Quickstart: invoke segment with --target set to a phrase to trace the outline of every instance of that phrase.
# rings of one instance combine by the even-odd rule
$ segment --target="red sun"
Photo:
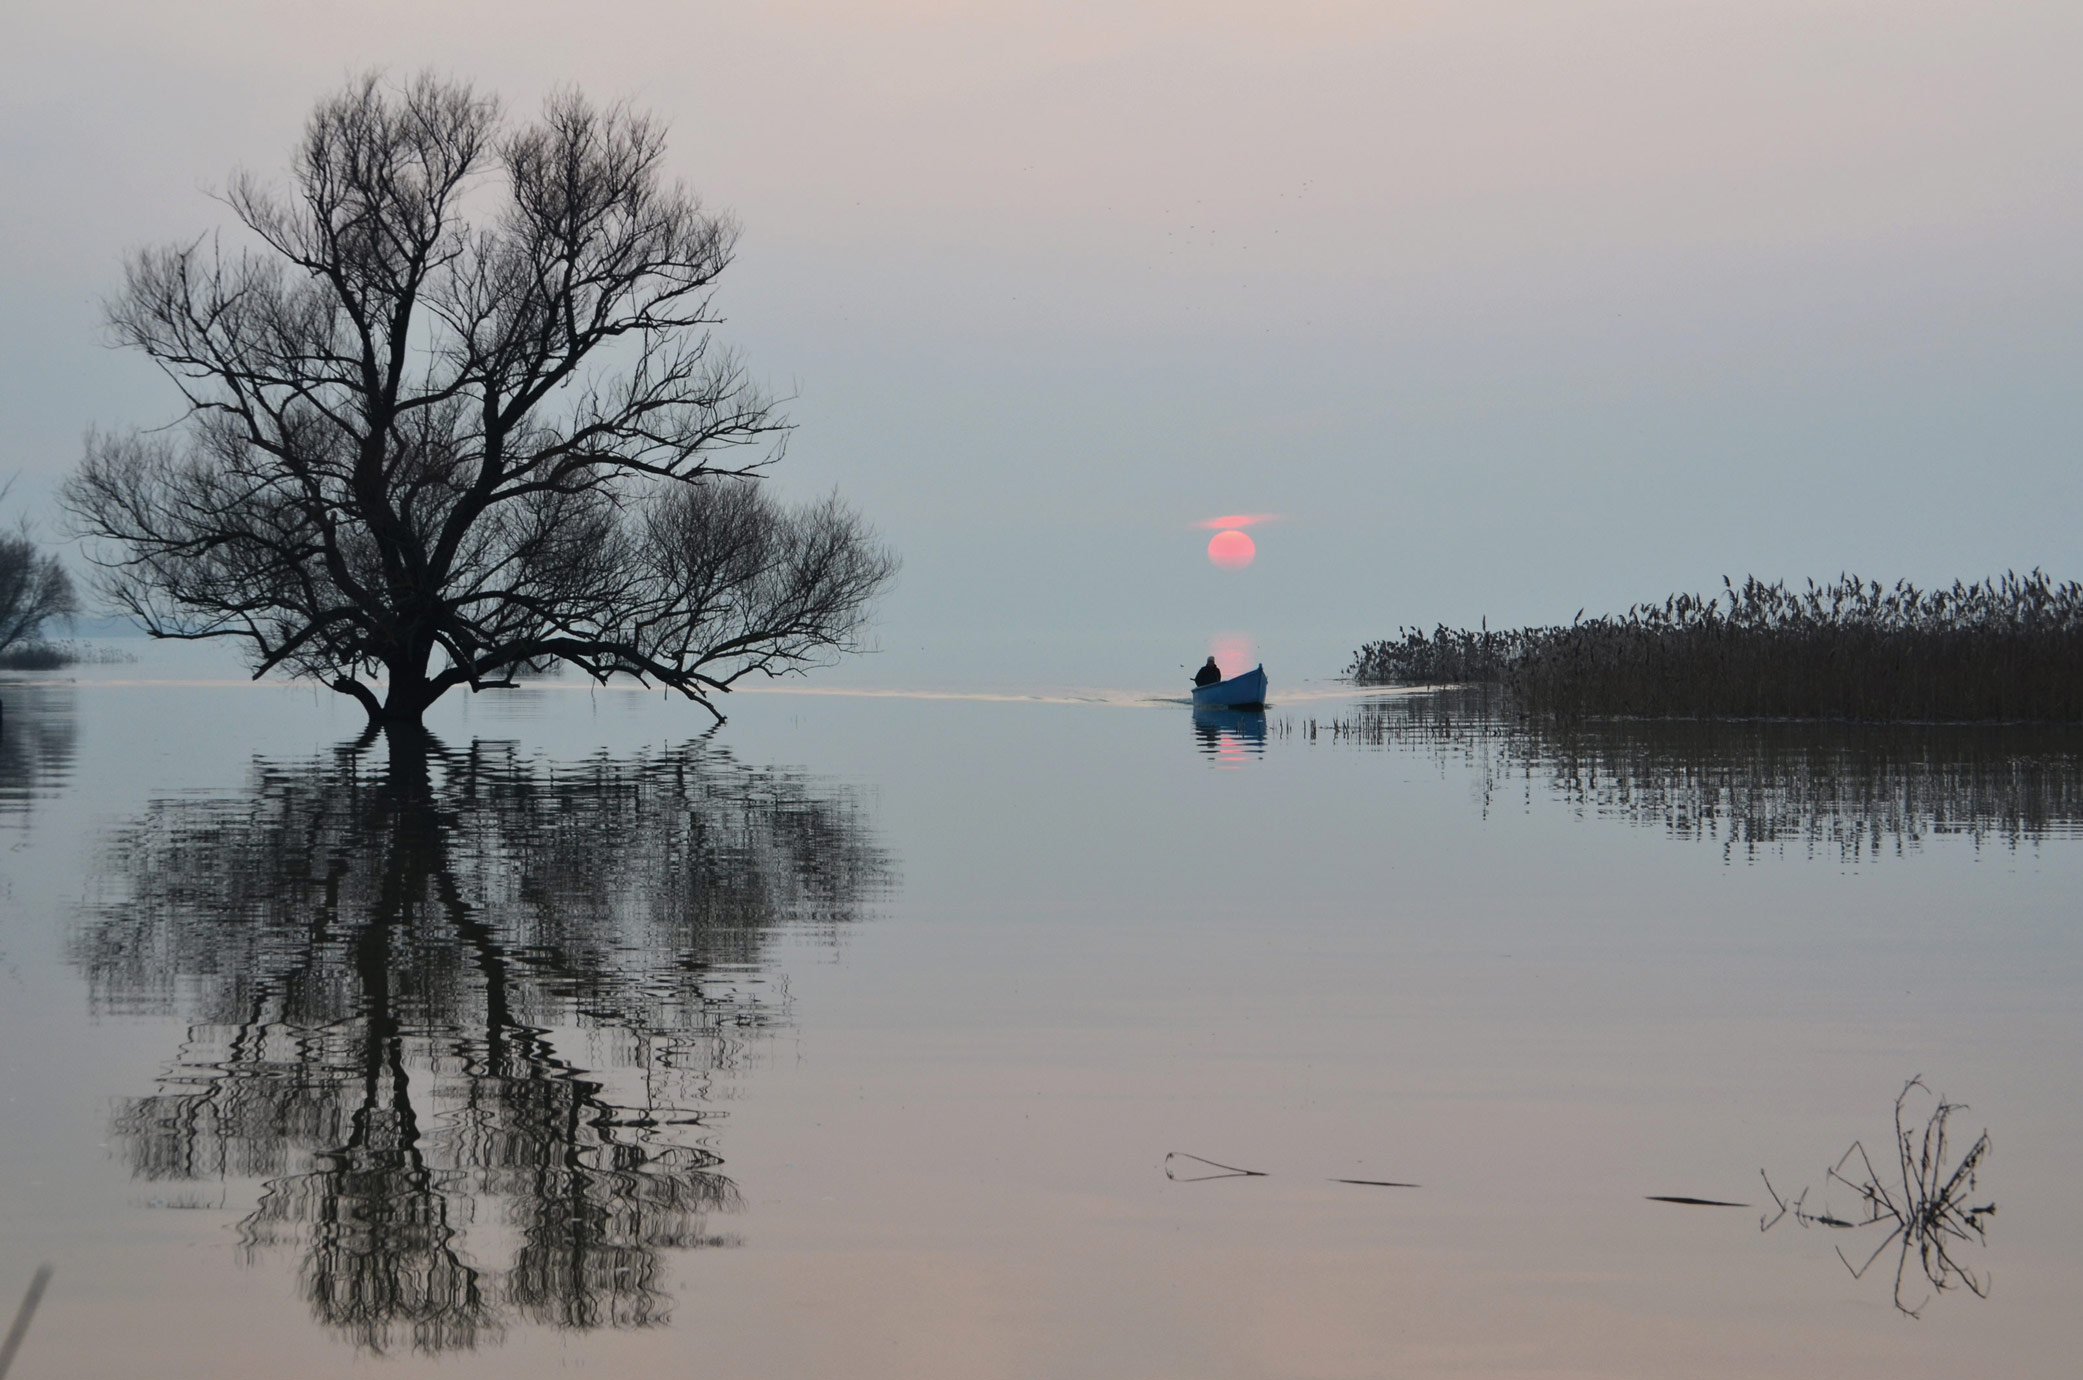
[[[1241,569],[1251,564],[1255,556],[1255,544],[1249,535],[1240,530],[1223,530],[1210,539],[1207,550],[1209,560],[1218,567],[1226,569]]]

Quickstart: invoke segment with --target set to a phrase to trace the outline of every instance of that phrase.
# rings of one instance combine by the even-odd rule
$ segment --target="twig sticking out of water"
[[[1235,1177],[1267,1177],[1266,1173],[1227,1165],[1184,1152],[1169,1152],[1165,1158],[1164,1165],[1167,1178],[1175,1182],[1188,1183]],[[1191,1161],[1221,1172],[1207,1173],[1189,1173],[1183,1176],[1174,1171],[1173,1160]]]
[[[1256,1171],[1227,1165],[1184,1152],[1170,1152],[1165,1156],[1164,1167],[1167,1178],[1175,1182],[1190,1183],[1237,1177],[1270,1177],[1266,1171]],[[1354,1178],[1328,1178],[1327,1182],[1349,1185],[1415,1189],[1422,1186],[1413,1182],[1374,1180]],[[1218,1172],[1179,1174],[1174,1167],[1174,1160],[1193,1162]]]
[[[1716,1200],[1684,1195],[1645,1195],[1646,1201],[1683,1205],[1748,1208],[1751,1204],[1722,1200]]]
[[[1779,1211],[1761,1220],[1761,1232],[1791,1215],[1799,1225],[1853,1229],[1892,1222],[1892,1228],[1863,1262],[1855,1267],[1840,1247],[1837,1254],[1855,1278],[1861,1278],[1891,1245],[1899,1244],[1893,1296],[1896,1308],[1911,1317],[1919,1317],[1931,1294],[1912,1308],[1902,1294],[1912,1253],[1935,1294],[1962,1285],[1978,1297],[1987,1297],[1991,1280],[1952,1257],[1954,1246],[1970,1241],[1986,1245],[1986,1219],[1996,1214],[1996,1205],[1968,1206],[1980,1165],[1991,1149],[1986,1129],[1955,1163],[1949,1154],[1947,1121],[1966,1106],[1939,1099],[1920,1133],[1904,1125],[1904,1107],[1913,1090],[1930,1091],[1919,1076],[1906,1082],[1894,1105],[1898,1178],[1884,1182],[1860,1141],[1855,1141],[1825,1175],[1857,1194],[1866,1214],[1856,1221],[1806,1209],[1807,1188],[1790,1200],[1782,1197],[1760,1171]],[[1855,1155],[1860,1163],[1851,1177],[1845,1172]]]
[[[0,1380],[4,1379],[23,1340],[53,1271],[51,1265],[46,1264],[38,1267],[4,1341],[0,1343]]]

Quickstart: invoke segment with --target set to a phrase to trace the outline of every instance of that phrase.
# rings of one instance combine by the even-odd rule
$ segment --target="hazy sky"
[[[1749,0],[1623,3],[954,3],[944,0],[805,0],[801,3],[90,3],[6,6],[0,25],[0,468],[25,475],[15,497],[40,513],[87,427],[165,420],[173,398],[142,363],[102,346],[97,311],[128,249],[222,224],[206,194],[238,166],[277,172],[313,99],[368,65],[466,75],[525,111],[559,83],[649,107],[672,121],[674,169],[745,225],[723,296],[728,338],[783,392],[800,427],[780,482],[796,493],[837,485],[882,527],[908,560],[883,624],[889,675],[915,653],[988,661],[1007,644],[1120,646],[1121,682],[1197,659],[1214,631],[1244,629],[1313,675],[1399,622],[1559,619],[1737,575],[1975,576],[2017,565],[2083,576],[2083,5]],[[1275,512],[1246,571],[1213,569],[1198,520],[1224,512]]]

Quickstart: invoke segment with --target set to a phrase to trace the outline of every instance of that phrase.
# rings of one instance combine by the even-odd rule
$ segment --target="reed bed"
[[[1564,626],[1495,631],[1437,628],[1429,635],[1411,627],[1359,649],[1347,671],[1358,684],[1476,684],[1502,687],[1518,712],[1552,718],[1761,718],[1955,722],[2083,722],[2083,584],[2056,582],[2036,570],[1932,591],[1899,581],[1892,589],[1851,576],[1800,591],[1750,578],[1714,597],[1684,595]]]

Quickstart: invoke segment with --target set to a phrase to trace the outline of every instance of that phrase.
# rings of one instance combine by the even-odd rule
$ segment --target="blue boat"
[[[1257,709],[1264,707],[1267,681],[1263,663],[1249,672],[1208,685],[1196,687],[1191,694],[1194,708]]]

